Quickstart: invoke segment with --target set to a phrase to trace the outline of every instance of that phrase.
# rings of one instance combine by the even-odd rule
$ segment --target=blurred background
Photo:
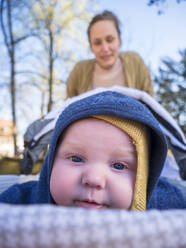
[[[23,136],[28,126],[37,119],[41,118],[64,101],[65,97],[66,80],[75,63],[80,60],[87,59],[93,56],[89,48],[87,33],[88,23],[94,15],[106,9],[114,12],[121,20],[122,42],[121,51],[135,51],[139,53],[150,70],[154,88],[156,100],[163,105],[176,120],[186,135],[186,31],[185,27],[186,19],[186,0],[180,0],[117,0],[113,1],[99,0],[0,0],[0,124],[0,158],[7,156],[12,157],[19,157],[23,148]]]

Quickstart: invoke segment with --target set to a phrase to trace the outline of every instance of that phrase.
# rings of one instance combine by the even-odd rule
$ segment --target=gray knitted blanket
[[[82,248],[131,248],[135,247],[144,248],[182,248],[186,247],[186,210],[182,210],[160,211],[154,210],[143,212],[137,211],[115,210],[88,210],[77,208],[76,209],[50,205],[27,205],[29,206],[0,204],[0,248],[7,248]]]

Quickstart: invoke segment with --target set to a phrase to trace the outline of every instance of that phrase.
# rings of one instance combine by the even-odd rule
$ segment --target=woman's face
[[[96,60],[96,61],[99,65],[101,67],[104,69],[110,69],[115,63],[118,57],[119,50],[121,43],[119,35],[115,26],[113,22],[109,20],[102,20],[93,24],[90,30],[90,44],[92,52],[95,54]]]

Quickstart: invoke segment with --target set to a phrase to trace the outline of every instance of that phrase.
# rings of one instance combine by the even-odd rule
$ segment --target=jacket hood
[[[37,192],[36,202],[43,203],[48,203],[52,202],[52,198],[50,194],[50,177],[54,159],[58,140],[60,136],[69,125],[77,120],[94,115],[114,115],[120,117],[122,117],[143,123],[150,129],[150,151],[149,172],[147,188],[147,202],[148,202],[162,170],[167,154],[167,142],[158,122],[146,106],[137,100],[116,91],[101,89],[99,89],[93,90],[88,93],[85,93],[80,96],[74,97],[71,99],[67,99],[56,123],[51,139],[48,153],[43,164],[38,185]]]

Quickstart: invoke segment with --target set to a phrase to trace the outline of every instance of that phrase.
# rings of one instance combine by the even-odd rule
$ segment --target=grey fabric
[[[186,210],[159,211],[153,210],[144,212],[120,210],[91,210],[67,208],[63,207],[47,205],[23,206],[13,206],[2,204],[0,206],[0,248],[56,248],[60,247],[67,248],[73,248],[77,247],[86,248],[132,248],[136,247],[145,248],[182,248],[186,247],[186,237],[185,233],[186,227]]]
[[[51,130],[40,137],[41,138],[35,139],[35,138],[44,128],[46,125],[53,121],[53,117],[52,119],[39,119],[30,124],[26,131],[24,135],[24,145],[23,158],[20,163],[21,172],[25,174],[29,174],[32,172],[32,168],[34,164],[38,161],[40,155],[47,147],[49,143],[52,130]]]
[[[33,165],[38,160],[40,155],[48,145],[49,144],[52,131],[51,131],[47,133],[43,136],[42,136],[40,140],[38,140],[36,144],[35,144],[30,148],[26,146],[24,152],[24,157],[28,156],[29,155],[32,159]]]
[[[26,133],[24,135],[24,142],[28,144],[29,142],[32,147],[32,143],[34,140],[35,135],[40,132],[43,128],[44,127],[50,122],[53,120],[51,119],[39,119],[30,124],[26,131]]]

